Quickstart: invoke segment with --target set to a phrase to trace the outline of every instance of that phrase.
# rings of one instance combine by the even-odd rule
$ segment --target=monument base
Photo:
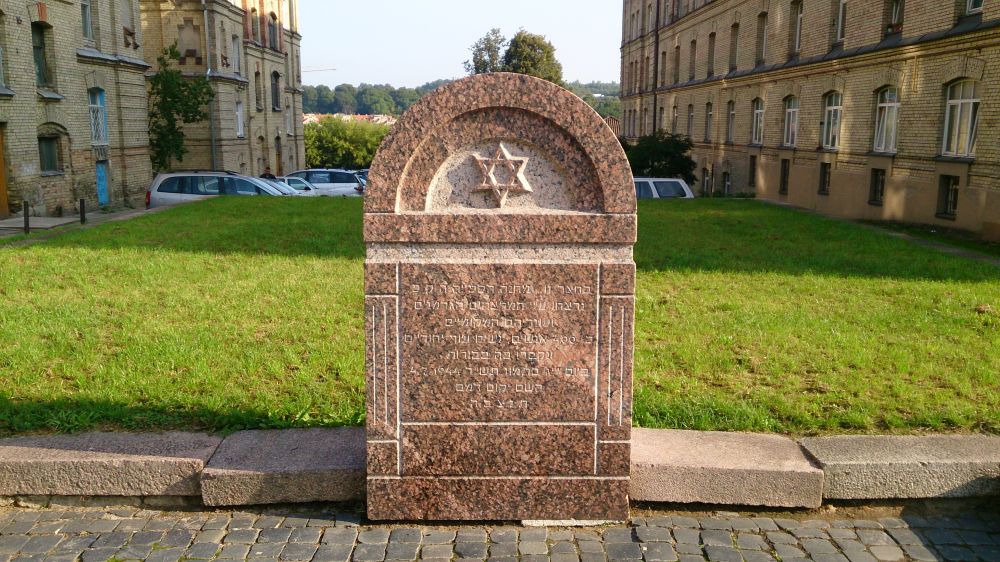
[[[369,477],[367,483],[368,519],[397,521],[416,520],[444,521],[449,520],[577,520],[626,521],[629,515],[628,478],[493,478],[458,477]]]

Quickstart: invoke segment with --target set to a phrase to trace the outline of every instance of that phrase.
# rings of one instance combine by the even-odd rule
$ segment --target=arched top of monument
[[[367,213],[458,212],[492,212],[550,213],[559,211],[614,214],[633,214],[637,205],[629,164],[617,138],[601,117],[573,93],[547,81],[521,74],[496,73],[471,76],[436,89],[408,110],[384,140],[371,167],[365,207]],[[475,190],[458,185],[475,182]]]

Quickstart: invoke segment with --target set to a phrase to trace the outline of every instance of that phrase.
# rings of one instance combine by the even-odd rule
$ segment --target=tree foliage
[[[554,46],[543,36],[530,33],[522,29],[509,42],[498,29],[494,28],[470,47],[472,59],[463,63],[469,74],[480,74],[492,72],[511,72],[525,74],[544,79],[562,85],[562,66],[556,58]],[[503,56],[499,54],[504,49]]]
[[[399,108],[389,92],[392,86],[380,86],[362,85],[359,89],[356,97],[357,103],[357,113],[365,115],[392,115],[399,114]]]
[[[180,54],[175,44],[164,50],[157,59],[158,71],[150,77],[149,110],[149,135],[152,166],[155,171],[163,171],[169,169],[173,160],[182,161],[187,151],[182,125],[201,122],[210,116],[206,106],[215,98],[211,83],[204,77],[185,78],[180,71],[173,68],[171,63],[180,61]]]
[[[327,85],[303,86],[303,113],[336,114],[387,114],[398,115],[405,111],[427,93],[444,84],[449,83],[453,80],[437,80],[415,88],[395,88],[390,85],[378,85],[362,84],[357,87],[350,84],[342,84],[331,90]],[[362,100],[358,98],[364,90],[373,90],[381,93],[366,94]],[[382,93],[387,94],[389,99],[385,98]]]
[[[682,178],[690,184],[695,182],[694,172],[696,164],[689,154],[694,145],[691,139],[685,135],[674,134],[661,130],[651,135],[640,137],[635,145],[622,142],[634,175],[644,177]]]
[[[305,127],[305,141],[307,166],[312,167],[357,169],[369,167],[382,140],[389,130],[389,126],[364,122],[348,121],[330,117],[322,120],[316,124],[310,124]]]

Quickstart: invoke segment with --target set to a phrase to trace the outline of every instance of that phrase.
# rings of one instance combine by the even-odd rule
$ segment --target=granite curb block
[[[781,436],[754,434],[634,429],[630,498],[637,501],[781,507],[817,507],[822,499],[915,499],[941,497],[970,497],[1000,494],[1000,436],[972,435],[899,436],[840,436],[802,439],[800,443]],[[176,432],[157,434],[102,433],[0,439],[0,496],[198,497],[211,506],[361,500],[365,493],[364,429],[360,428],[243,431],[226,437]]]
[[[905,499],[984,496],[1000,494],[1000,436],[978,435],[933,435],[929,436],[837,436],[802,439],[802,446],[814,457],[825,474],[824,499]]]
[[[45,495],[92,496],[198,496],[202,493],[199,481],[203,469],[222,441],[220,437],[205,434],[176,432],[151,434],[96,432],[87,434],[8,438],[0,440],[0,496]]]
[[[201,481],[203,502],[209,506],[226,506],[323,501],[349,501],[364,497],[365,483],[365,436],[363,427],[324,429],[255,430],[239,432],[228,436],[219,447],[202,474]]]
[[[634,501],[696,503],[779,507],[818,507],[822,504],[823,472],[814,466],[796,442],[784,436],[741,433],[635,429],[633,433],[630,496]]]

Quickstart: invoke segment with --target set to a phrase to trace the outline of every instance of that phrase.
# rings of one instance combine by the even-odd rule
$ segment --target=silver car
[[[148,208],[160,207],[199,200],[221,195],[264,196],[283,196],[283,193],[274,187],[258,179],[227,172],[214,172],[192,171],[190,172],[179,172],[161,173],[156,176],[146,194],[146,203]]]
[[[278,180],[298,191],[300,196],[317,196],[320,194],[318,189],[305,179],[294,177],[279,177]]]
[[[290,178],[301,178],[306,180],[316,188],[321,196],[362,196],[364,191],[364,182],[354,173],[346,170],[336,169],[309,169],[286,174]]]

